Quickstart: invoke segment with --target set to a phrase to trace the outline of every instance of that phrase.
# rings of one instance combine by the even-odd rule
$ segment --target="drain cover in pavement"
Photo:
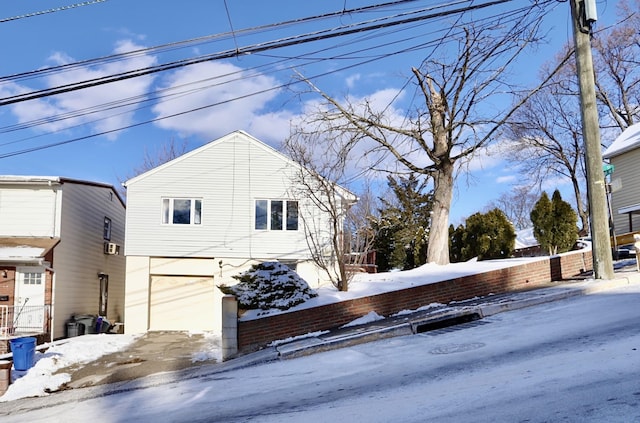
[[[435,348],[430,351],[431,354],[448,354],[469,351],[481,348],[487,344],[477,342],[479,343],[455,344],[449,344],[440,346]]]

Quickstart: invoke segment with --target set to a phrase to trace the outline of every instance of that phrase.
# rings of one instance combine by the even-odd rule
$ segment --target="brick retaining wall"
[[[539,288],[547,285],[553,281],[561,281],[578,275],[593,268],[591,250],[568,253],[515,266],[483,273],[361,298],[250,320],[238,322],[238,349],[243,352],[254,351],[264,347],[273,341],[339,327],[373,311],[380,315],[388,316],[403,310],[413,310],[432,303],[448,303],[486,295]]]

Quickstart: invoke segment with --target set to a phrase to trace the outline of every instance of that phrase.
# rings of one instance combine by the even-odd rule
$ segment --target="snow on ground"
[[[484,324],[435,334],[397,337],[314,355],[237,369],[217,376],[173,380],[148,387],[79,401],[72,394],[11,408],[0,417],[5,423],[19,422],[46,423],[152,421],[297,422],[333,422],[345,420],[375,422],[451,422],[472,421],[479,423],[528,421],[605,422],[638,422],[640,418],[638,407],[639,348],[640,338],[637,328],[640,285],[635,284],[607,292],[546,304],[489,317]]]
[[[62,385],[70,381],[71,376],[67,373],[53,374],[60,369],[74,365],[89,363],[104,355],[124,350],[138,337],[130,335],[97,334],[97,335],[73,337],[60,343],[52,343],[45,352],[35,351],[35,365],[27,371],[20,371],[12,370],[12,383],[6,393],[0,397],[0,402],[10,401],[21,398],[47,395],[51,392],[58,390]]]
[[[69,374],[54,374],[57,370],[76,364],[88,363],[104,355],[124,350],[137,338],[132,335],[102,334],[70,338],[59,344],[55,343],[43,353],[36,352],[34,367],[26,372],[12,372],[18,378],[0,398],[0,402],[35,396],[43,396],[56,390],[71,379]],[[535,258],[519,258],[478,262],[474,261],[445,265],[427,264],[413,270],[371,274],[358,274],[352,281],[347,292],[338,292],[333,286],[317,289],[319,296],[289,310],[295,310],[402,289],[513,266],[534,260],[546,259],[544,256]],[[220,341],[213,335],[205,334],[209,341],[203,351],[194,355],[193,360],[198,361],[221,358]],[[283,312],[279,310],[252,310],[241,316],[243,320],[258,318],[262,315]],[[371,322],[384,317],[372,312],[344,326],[349,326]],[[420,308],[425,309],[440,306],[440,304],[431,304]],[[294,340],[275,341],[272,345],[276,345]],[[294,339],[319,335],[317,333],[304,335]],[[406,310],[397,314],[409,313],[417,310]]]

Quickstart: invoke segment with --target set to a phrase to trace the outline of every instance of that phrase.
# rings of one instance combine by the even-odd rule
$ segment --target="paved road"
[[[299,358],[269,363],[188,380],[163,383],[153,387],[13,414],[3,418],[3,422],[78,421],[113,422],[136,421],[267,422],[333,422],[337,421],[398,422],[625,422],[640,421],[640,287],[635,286],[499,314],[460,327],[416,335],[393,338]]]

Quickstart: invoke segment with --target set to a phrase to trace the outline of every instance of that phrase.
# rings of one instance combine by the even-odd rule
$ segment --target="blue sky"
[[[172,140],[194,148],[240,128],[275,147],[289,134],[289,121],[298,116],[317,98],[297,93],[304,87],[284,88],[293,78],[293,68],[307,76],[322,75],[313,81],[330,95],[381,98],[398,94],[406,82],[412,66],[418,66],[425,50],[410,48],[437,38],[450,25],[451,17],[389,29],[198,64],[59,95],[0,106],[0,174],[64,176],[119,185],[142,161],[146,150],[151,152]],[[25,15],[80,3],[72,0],[26,0],[17,2],[4,2],[0,10],[1,63],[0,76],[5,77],[50,66],[57,66],[217,34],[227,34],[162,50],[144,51],[125,60],[107,61],[65,69],[42,76],[0,80],[0,99],[26,92],[208,54],[212,54],[310,32],[440,4],[433,0],[394,6],[362,16],[353,14],[266,30],[242,31],[249,28],[373,4],[371,0],[324,0],[320,2],[233,0],[190,0],[180,2],[161,0],[111,0],[29,17]],[[471,177],[460,176],[451,210],[452,223],[459,223],[518,182],[514,172],[497,156],[486,156],[473,164]],[[542,24],[552,40],[530,55],[518,71],[523,83],[534,84],[539,66],[554,55],[563,43],[572,42],[568,2],[559,2]],[[478,16],[529,5],[530,0],[520,0],[474,13]],[[601,21],[615,17],[614,4],[599,3]],[[43,145],[64,144],[39,150]],[[32,148],[37,151],[15,154]],[[198,112],[183,113],[200,107]],[[233,28],[235,36],[228,35]]]

